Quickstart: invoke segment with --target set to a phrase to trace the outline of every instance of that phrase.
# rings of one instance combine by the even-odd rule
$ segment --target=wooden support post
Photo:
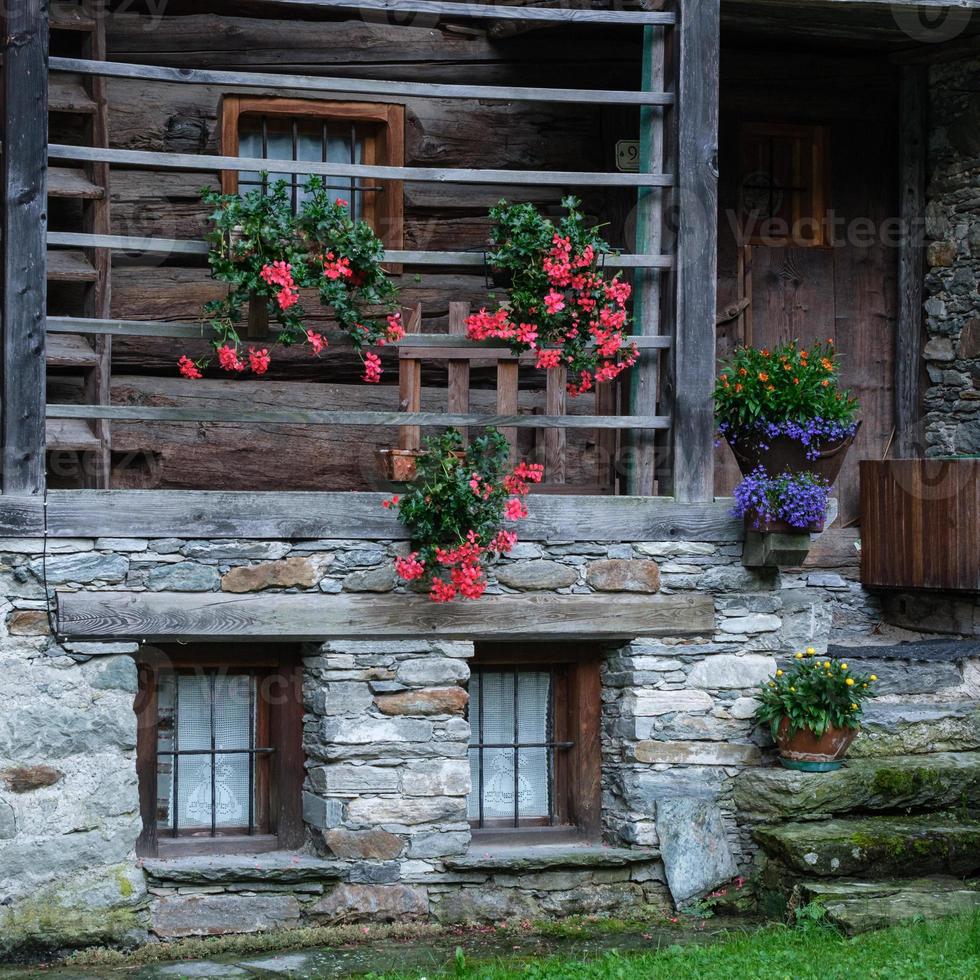
[[[497,365],[497,411],[499,415],[518,415],[519,371],[519,365],[517,359],[500,359]],[[500,431],[510,444],[511,463],[516,463],[517,449],[517,430],[512,427],[502,427]]]
[[[661,334],[662,272],[654,269],[637,269],[634,280],[634,313],[637,334],[652,336]],[[665,188],[648,187],[638,190],[636,230],[636,250],[660,252],[662,247]],[[644,173],[663,173],[666,113],[663,106],[643,106],[640,111],[640,171]],[[627,491],[633,495],[650,495],[654,493],[656,472],[656,432],[633,432],[631,436],[632,455],[627,478]],[[648,409],[655,412],[659,395],[659,351],[642,349],[638,362],[629,373],[631,413]],[[664,28],[648,26],[644,28],[642,90],[663,90],[666,76],[666,41]]]
[[[459,359],[448,362],[448,412],[463,414],[469,413],[470,360]],[[449,302],[448,334],[455,336],[466,336],[466,320],[469,313],[469,304],[461,302]],[[462,427],[460,431],[465,445],[468,440],[468,430]]]
[[[399,358],[399,411],[416,412],[421,411],[421,361],[416,358]],[[419,450],[421,443],[421,430],[419,426],[404,426],[399,429],[399,450]],[[406,334],[418,333],[421,329],[421,305],[416,305],[405,325]]]
[[[715,327],[717,279],[717,233],[720,16],[718,0],[682,0],[679,39],[677,168],[677,215],[676,317],[672,364],[673,416],[672,435],[673,449],[672,468],[673,496],[682,503],[711,501],[713,494],[714,429],[712,395],[715,367]]]
[[[550,484],[564,484],[566,480],[566,434],[563,430],[551,429],[545,430],[544,437],[545,456],[544,460],[545,472],[545,481]],[[545,414],[550,415],[564,415],[566,411],[566,399],[567,367],[561,366],[547,369],[546,374],[546,399]]]
[[[899,250],[898,313],[895,359],[895,402],[896,454],[899,458],[919,456],[915,429],[919,420],[920,376],[923,338],[924,230],[928,95],[928,65],[904,65],[901,69],[900,104],[900,204],[903,235]]]
[[[48,107],[47,102],[48,0],[21,0],[4,4],[0,13],[3,36],[2,90],[3,186],[2,231],[3,419],[3,494],[42,494],[45,483],[45,359],[47,188]]]

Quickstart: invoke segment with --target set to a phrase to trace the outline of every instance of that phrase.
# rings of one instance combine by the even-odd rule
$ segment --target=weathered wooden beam
[[[49,245],[95,248],[106,248],[130,251],[208,255],[209,245],[203,240],[174,239],[140,236],[99,235],[73,232],[48,232],[47,239]],[[486,264],[484,253],[467,251],[390,249],[385,251],[385,261],[398,264],[472,267],[483,269]],[[604,258],[604,265],[613,268],[655,269],[662,270],[671,268],[673,264],[672,256],[657,254],[612,254]]]
[[[459,2],[451,0],[276,0],[280,5],[300,8],[348,10],[366,17],[391,14],[396,16],[395,23],[411,23],[413,19],[406,20],[404,15],[414,13],[458,18],[463,17],[503,20],[540,21],[556,23],[633,25],[674,23],[674,14],[670,12],[657,12],[610,10],[597,10],[565,1],[553,7],[536,7]]]
[[[901,68],[899,125],[900,209],[903,233],[899,248],[898,287],[898,309],[895,360],[895,399],[896,457],[908,457],[920,455],[916,431],[920,413],[920,373],[922,369],[924,262],[924,231],[926,196],[926,166],[928,131],[928,67],[920,65],[908,65]]]
[[[714,606],[712,597],[698,594],[638,596],[578,595],[491,595],[478,602],[461,601],[440,605],[421,595],[364,596],[308,594],[249,595],[121,592],[117,593],[59,593],[57,609],[57,634],[76,639],[129,638],[152,641],[177,640],[211,641],[245,640],[287,642],[336,639],[417,637],[423,635],[453,639],[534,639],[566,637],[608,639],[706,633],[714,629]]]
[[[81,537],[321,539],[405,540],[408,535],[396,515],[381,506],[387,494],[367,493],[74,490],[48,492],[48,533],[51,538]],[[708,503],[683,505],[663,497],[557,496],[531,494],[528,500],[529,517],[514,525],[522,540],[565,542],[578,540],[611,542],[632,541],[668,542],[689,540],[732,544],[743,539],[742,523],[731,516],[731,500],[721,499]],[[13,497],[0,495],[0,537],[28,537],[42,534],[42,501],[35,497]]]
[[[682,502],[712,500],[713,491],[714,428],[712,394],[715,368],[715,318],[716,312],[720,23],[719,0],[682,0],[679,34],[677,171],[679,178],[676,201],[677,217],[676,319],[672,369],[674,425],[673,429],[672,492]]]
[[[792,533],[764,533],[747,530],[743,548],[742,563],[747,567],[753,568],[770,567],[798,567],[803,564],[810,549],[811,536],[808,532]]]
[[[650,175],[635,173],[500,170],[456,168],[401,167],[323,162],[159,152],[57,144],[49,144],[48,153],[53,158],[86,162],[102,162],[150,168],[204,172],[228,170],[251,171],[404,181],[457,184],[498,184],[511,186],[622,187],[670,186],[674,181],[670,174]]]
[[[474,99],[486,101],[632,105],[664,105],[673,100],[671,94],[659,91],[634,91],[482,85],[467,85],[285,74],[243,72],[203,69],[179,69],[160,66],[57,57],[51,59],[50,70],[94,75],[187,84],[217,85],[227,92],[238,88],[252,89],[301,91],[307,98],[312,92],[324,95],[351,95],[383,97],[385,101],[400,98]]]
[[[42,494],[45,478],[45,349],[46,275],[46,149],[48,138],[47,78],[48,38],[48,0],[22,0],[3,4],[0,20],[3,38],[2,177],[2,313],[2,437],[3,459],[2,489],[5,494]]]
[[[59,404],[47,406],[47,419],[108,419],[120,421],[158,421],[230,423],[385,426],[396,427],[411,425],[435,427],[454,426],[494,426],[500,428],[565,429],[594,428],[617,429],[625,428],[670,429],[670,418],[665,416],[556,416],[505,414],[493,415],[428,412],[332,411],[289,409],[206,409],[157,406],[114,405],[110,406]]]

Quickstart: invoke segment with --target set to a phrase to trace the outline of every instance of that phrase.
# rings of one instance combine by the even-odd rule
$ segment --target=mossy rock
[[[794,823],[756,829],[754,836],[769,856],[792,872],[812,876],[864,876],[882,878],[897,874],[934,874],[969,875],[980,870],[980,821],[964,820],[942,815],[924,815],[909,817],[878,816],[859,819],[840,819],[821,822]]]
[[[800,882],[795,889],[790,904],[795,909],[812,902],[818,903],[825,909],[827,921],[851,935],[895,925],[915,919],[935,919],[961,914],[980,908],[980,884],[942,876],[915,879],[901,879],[884,882],[870,882],[855,880],[812,881]]]
[[[828,773],[804,773],[773,767],[744,770],[734,782],[734,797],[737,810],[745,815],[767,818],[820,818],[852,812],[936,811],[956,808],[966,812],[980,812],[980,752],[960,752],[849,760],[842,769]]]

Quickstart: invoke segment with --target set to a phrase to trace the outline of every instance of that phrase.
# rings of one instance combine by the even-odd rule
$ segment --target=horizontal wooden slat
[[[101,358],[90,343],[82,336],[69,334],[54,334],[47,340],[45,352],[46,361],[49,366],[82,368],[87,369],[96,367],[100,362]]]
[[[287,409],[278,410],[238,409],[207,409],[160,406],[113,405],[109,406],[47,404],[48,419],[107,419],[119,421],[157,421],[188,422],[376,426],[398,427],[408,425],[434,427],[457,426],[485,426],[550,429],[607,428],[670,429],[670,419],[666,416],[604,416],[490,415],[426,412],[334,411]]]
[[[75,490],[48,492],[48,534],[54,538],[79,537],[323,539],[404,540],[408,534],[394,513],[381,507],[386,494],[366,493]],[[528,497],[528,518],[513,525],[523,540],[558,542],[585,541],[700,541],[732,544],[742,540],[743,524],[731,516],[732,500],[720,499],[710,503],[681,505],[666,497],[532,496]],[[39,497],[0,496],[0,536],[32,536],[42,534],[42,501]]]
[[[89,451],[98,450],[101,445],[99,438],[85,421],[70,419],[48,419],[46,423],[46,450],[51,451]]]
[[[489,184],[520,186],[602,187],[606,186],[633,187],[673,186],[673,177],[665,174],[548,171],[484,170],[457,168],[435,168],[399,167],[227,156],[214,156],[54,144],[49,144],[50,158],[88,162],[104,162],[138,167],[205,172],[226,170],[261,171],[306,175],[316,175],[434,183]]]
[[[208,325],[158,321],[124,320],[66,317],[47,317],[47,329],[49,333],[106,334],[120,336],[140,336],[190,338],[210,337],[212,331]],[[459,348],[466,351],[479,351],[484,356],[493,358],[502,349],[493,340],[485,341],[471,340],[465,337],[445,334],[412,334],[391,345],[410,349],[441,348]],[[670,336],[649,336],[631,335],[625,338],[628,343],[634,343],[641,349],[668,349],[671,344]],[[432,356],[419,349],[416,356]]]
[[[131,236],[102,235],[72,232],[48,232],[47,243],[51,245],[103,248],[132,251],[207,255],[209,251],[208,243],[202,240]],[[407,265],[434,265],[485,268],[486,262],[483,252],[435,250],[385,250],[385,261]],[[640,268],[670,269],[674,264],[670,255],[627,254],[605,256],[604,266],[615,269]]]
[[[434,603],[425,596],[409,595],[364,596],[309,594],[247,595],[120,592],[116,593],[59,593],[57,609],[57,633],[78,640],[120,638],[160,640],[274,640],[278,642],[370,637],[383,638],[430,636],[460,639],[521,638],[575,638],[609,639],[703,633],[714,629],[714,599],[706,595],[617,596],[614,601],[604,595],[493,595],[476,602]]]
[[[412,24],[414,19],[405,20],[404,15],[408,13],[443,15],[451,18],[468,17],[501,20],[535,21],[580,24],[647,25],[670,25],[675,23],[675,15],[671,12],[603,10],[567,6],[567,0],[553,7],[508,6],[496,4],[462,3],[444,0],[356,0],[277,0],[281,5],[303,8],[347,10],[364,14],[371,11],[396,15],[395,24],[400,20]]]
[[[54,112],[92,114],[96,111],[96,103],[85,89],[80,80],[75,77],[58,77],[54,76],[49,78],[49,110]]]
[[[50,29],[57,30],[87,32],[93,32],[97,25],[97,21],[79,6],[56,0],[50,7]]]
[[[79,251],[49,250],[47,256],[47,279],[51,281],[68,282],[93,282],[97,280],[99,274],[83,253]]]
[[[83,169],[56,167],[49,167],[48,172],[48,181],[47,186],[49,198],[66,198],[96,200],[101,200],[105,195],[105,189],[90,181]]]
[[[665,92],[480,85],[467,85],[285,74],[238,72],[203,69],[181,69],[149,65],[54,57],[50,59],[50,70],[61,70],[85,74],[188,84],[215,85],[226,91],[243,88],[250,89],[301,91],[307,98],[310,94],[335,95],[383,96],[387,100],[403,97],[411,98],[472,99],[487,101],[637,105],[669,105],[673,103],[673,94]]]

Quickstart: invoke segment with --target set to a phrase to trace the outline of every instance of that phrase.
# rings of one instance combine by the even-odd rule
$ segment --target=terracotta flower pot
[[[776,736],[780,763],[787,768],[813,772],[831,771],[840,768],[847,751],[858,733],[858,728],[828,728],[819,738],[809,729],[802,729],[792,734],[789,733],[789,719],[784,717],[779,726]]]
[[[742,475],[747,476],[761,465],[769,476],[774,477],[786,471],[797,473],[808,471],[816,474],[832,484],[838,477],[847,453],[856,435],[838,441],[821,444],[816,459],[807,459],[807,447],[797,440],[786,436],[777,436],[761,446],[759,441],[744,437],[733,443],[729,443]]]
[[[744,524],[746,531],[754,531],[758,533],[777,533],[786,534],[819,533],[824,530],[824,521],[815,522],[804,527],[796,527],[783,520],[759,520],[757,526],[755,514],[747,514],[744,519]]]

